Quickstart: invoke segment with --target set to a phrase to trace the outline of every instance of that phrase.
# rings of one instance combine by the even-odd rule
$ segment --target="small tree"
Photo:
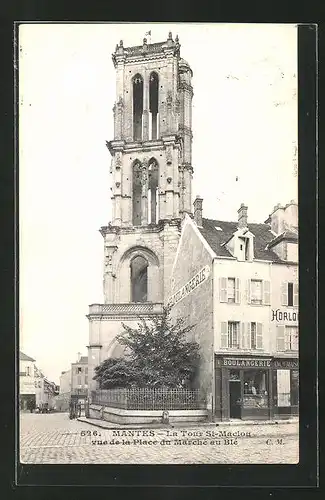
[[[186,337],[195,325],[186,326],[184,319],[180,318],[173,322],[170,316],[170,307],[165,307],[162,314],[149,320],[141,319],[137,326],[133,328],[123,323],[124,332],[117,336],[118,342],[125,347],[125,358],[109,358],[95,368],[96,375],[94,379],[98,380],[101,388],[126,387],[168,387],[173,388],[189,386],[194,376],[199,358],[199,344],[187,341]]]

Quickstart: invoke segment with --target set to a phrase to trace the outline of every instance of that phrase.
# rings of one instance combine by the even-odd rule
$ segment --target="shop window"
[[[220,302],[236,303],[240,303],[240,281],[238,278],[234,278],[230,277],[230,278],[223,277],[219,279],[219,290]]]
[[[240,374],[239,370],[230,370],[229,375],[229,380],[232,381],[236,381],[240,382],[241,378],[240,380]]]
[[[247,408],[267,408],[269,405],[268,399],[267,384],[267,374],[265,370],[244,370],[244,387],[243,402],[243,406]]]
[[[228,347],[231,348],[239,348],[239,322],[228,322]]]
[[[281,305],[288,306],[292,306],[297,307],[299,304],[299,295],[298,284],[291,282],[283,282],[281,286]]]
[[[257,395],[267,395],[267,391],[266,372],[265,370],[244,370],[244,394],[247,395],[249,394],[254,396]]]

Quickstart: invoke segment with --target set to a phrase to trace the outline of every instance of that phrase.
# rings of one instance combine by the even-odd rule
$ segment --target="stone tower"
[[[96,384],[92,379],[95,366],[108,357],[121,355],[121,349],[114,337],[122,330],[121,321],[131,323],[136,322],[139,316],[149,317],[161,311],[163,304],[167,301],[170,288],[171,271],[180,235],[180,223],[185,213],[191,213],[192,151],[192,103],[193,91],[191,83],[192,71],[188,63],[181,58],[178,35],[174,41],[170,32],[167,41],[150,44],[144,38],[142,46],[124,47],[122,41],[118,44],[112,57],[116,73],[116,101],[113,108],[114,118],[114,139],[106,143],[111,155],[112,186],[111,190],[112,222],[100,230],[104,240],[104,304],[92,304],[89,308],[90,333],[89,338],[89,389],[94,389]]]

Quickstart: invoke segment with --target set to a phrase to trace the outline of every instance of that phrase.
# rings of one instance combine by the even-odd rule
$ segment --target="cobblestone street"
[[[147,464],[167,464],[242,463],[298,463],[298,423],[250,425],[191,426],[187,428],[167,429],[116,430],[99,428],[76,420],[69,420],[68,414],[25,414],[20,416],[20,462],[34,464],[77,463],[88,464],[114,464],[118,463]],[[224,432],[229,433],[225,437]]]

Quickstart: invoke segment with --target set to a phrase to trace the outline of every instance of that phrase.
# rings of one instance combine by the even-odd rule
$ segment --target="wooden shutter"
[[[256,323],[256,345],[257,349],[262,349],[263,347],[263,327],[262,323]]]
[[[241,323],[240,333],[239,340],[239,345],[241,349],[246,349],[246,341],[245,334],[246,330],[245,325],[246,327],[245,323]]]
[[[266,305],[270,305],[270,281],[264,281],[263,284],[264,300],[264,304]]]
[[[226,278],[223,277],[219,278],[219,286],[220,302],[227,302],[228,299],[227,294],[227,278]]]
[[[221,348],[227,348],[228,346],[228,323],[226,322],[221,322]]]
[[[235,280],[235,303],[240,303],[240,280],[241,279],[237,278]]]
[[[299,306],[299,289],[298,284],[293,284],[293,306]]]
[[[282,282],[281,289],[281,305],[287,306],[288,304],[288,283],[286,282]]]
[[[251,324],[249,321],[246,325],[246,330],[245,341],[246,349],[251,349]]]
[[[285,349],[285,329],[284,325],[277,325],[276,330],[276,347],[277,351],[284,351]]]
[[[247,281],[246,295],[247,303],[250,304],[251,302],[251,281],[250,279],[248,280]]]

